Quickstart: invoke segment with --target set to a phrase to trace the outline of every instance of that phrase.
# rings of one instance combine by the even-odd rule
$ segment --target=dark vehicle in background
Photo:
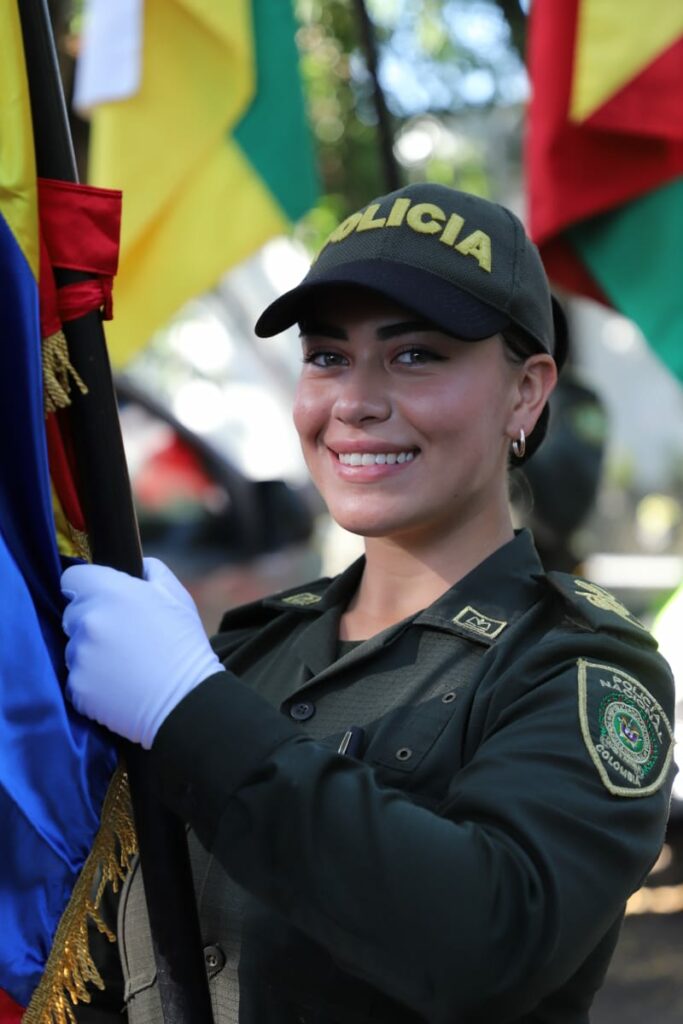
[[[122,375],[115,382],[124,442],[144,555],[161,558],[176,573],[195,598],[207,630],[216,630],[222,612],[227,608],[319,575],[319,561],[312,547],[319,500],[311,485],[296,487],[282,479],[250,480],[216,444],[185,427],[162,402]]]

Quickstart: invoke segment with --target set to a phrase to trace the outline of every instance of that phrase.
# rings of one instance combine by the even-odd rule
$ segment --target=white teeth
[[[342,464],[352,466],[362,466],[379,465],[401,463],[413,460],[415,453],[411,451],[397,453],[393,452],[387,453],[338,453],[339,460]]]

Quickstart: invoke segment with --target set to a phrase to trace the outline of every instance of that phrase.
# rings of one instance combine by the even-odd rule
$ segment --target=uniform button
[[[395,756],[398,760],[403,761],[408,761],[413,755],[413,751],[409,748],[403,747],[396,750]]]
[[[447,704],[453,702],[456,698],[456,694],[453,690],[443,695],[441,699],[443,703]]]
[[[204,957],[205,965],[209,978],[211,978],[221,971],[226,961],[225,955],[220,946],[213,944],[204,948]]]
[[[297,721],[305,721],[311,718],[315,713],[316,709],[314,703],[307,701],[299,701],[289,706],[289,714],[291,718]]]

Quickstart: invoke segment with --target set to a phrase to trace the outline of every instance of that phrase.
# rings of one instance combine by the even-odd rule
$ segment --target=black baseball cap
[[[511,328],[521,331],[535,350],[551,353],[560,368],[566,356],[567,336],[563,312],[552,296],[540,256],[518,217],[500,204],[440,184],[416,183],[373,200],[343,221],[331,234],[301,283],[269,304],[254,327],[259,337],[270,337],[299,322],[314,291],[329,285],[354,285],[371,289],[414,311],[443,330],[463,340],[476,341]]]

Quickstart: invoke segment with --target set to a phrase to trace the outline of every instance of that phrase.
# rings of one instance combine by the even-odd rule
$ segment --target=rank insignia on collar
[[[573,580],[577,588],[574,592],[578,596],[583,597],[591,604],[599,609],[612,612],[630,623],[642,629],[646,628],[628,610],[625,606],[618,601],[613,595],[596,584],[579,578]]]
[[[307,606],[319,603],[322,599],[321,596],[308,592],[301,592],[281,599],[283,603],[299,607]]]
[[[614,795],[637,797],[649,795],[659,789],[666,777],[673,754],[673,736],[671,726],[661,706],[639,681],[615,666],[578,659],[579,714],[583,739],[605,787]]]
[[[451,621],[464,627],[478,635],[491,639],[497,637],[508,625],[507,621],[494,619],[480,612],[472,606],[465,606],[457,615],[453,617]]]

